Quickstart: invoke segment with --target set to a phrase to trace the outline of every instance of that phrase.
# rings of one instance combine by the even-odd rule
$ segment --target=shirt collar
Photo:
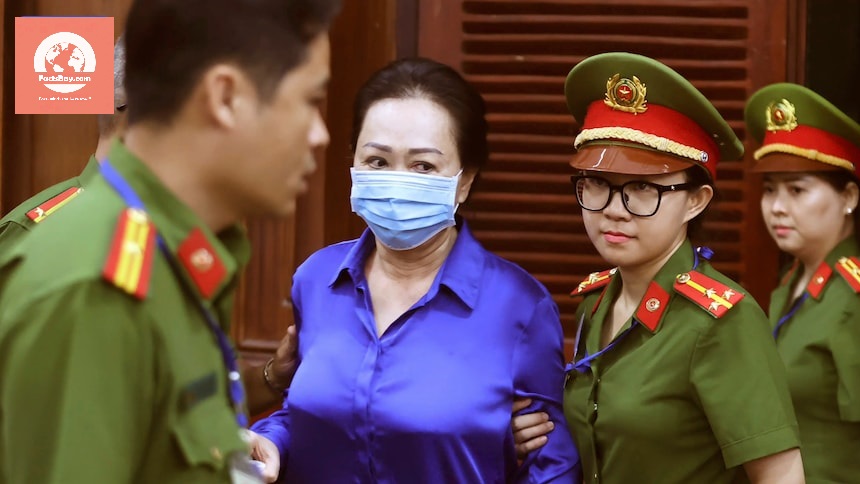
[[[146,211],[175,260],[175,265],[191,288],[204,300],[212,301],[220,297],[236,278],[240,270],[247,262],[250,256],[250,244],[243,228],[235,225],[217,234],[213,233],[192,210],[179,200],[137,157],[130,153],[121,141],[115,140],[111,147],[109,158],[111,165],[124,178],[144,204]]]
[[[819,300],[833,274],[833,269],[841,258],[860,255],[860,247],[853,233],[836,245],[827,256],[810,279],[805,290],[814,299]],[[790,293],[803,271],[802,266],[796,258],[790,269],[782,279],[779,286],[775,289],[771,296],[773,302],[771,308],[775,308],[782,312],[789,299]]]
[[[458,235],[453,247],[443,263],[428,293],[428,300],[432,298],[438,291],[439,286],[445,286],[471,309],[475,307],[481,285],[482,275],[486,259],[486,254],[479,243],[472,234],[466,222],[461,217],[457,217],[457,223]],[[328,284],[332,287],[343,280],[344,275],[348,275],[354,283],[362,280],[365,262],[375,247],[376,240],[372,232],[368,227],[352,247],[336,270]]]
[[[673,288],[677,275],[690,271],[693,267],[696,257],[690,242],[687,238],[657,273],[651,282],[646,292],[633,314],[632,319],[639,323],[650,332],[655,333],[660,330],[662,320],[674,292]],[[599,319],[607,315],[608,308],[619,292],[622,284],[620,273],[616,271],[597,304],[604,303],[597,307],[593,308],[593,314],[599,313],[595,319]],[[629,322],[625,328],[633,323]]]

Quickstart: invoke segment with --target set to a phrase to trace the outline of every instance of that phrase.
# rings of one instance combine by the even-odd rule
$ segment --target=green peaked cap
[[[838,136],[845,139],[860,148],[860,124],[845,114],[825,98],[813,91],[803,86],[791,83],[776,83],[764,87],[753,94],[749,99],[745,108],[745,121],[749,132],[755,140],[761,143],[767,130],[767,112],[770,105],[784,99],[788,101],[794,106],[797,123],[804,126],[810,126]]]
[[[607,89],[607,80],[618,74],[627,78],[637,77],[647,88],[647,105],[658,105],[677,111],[693,121],[704,131],[712,137],[718,148],[721,161],[739,160],[743,155],[743,146],[732,129],[707,98],[682,76],[672,69],[656,60],[636,54],[621,52],[614,52],[596,55],[585,59],[572,68],[567,77],[565,84],[565,95],[569,111],[579,123],[583,124],[588,107],[595,101],[604,99]]]

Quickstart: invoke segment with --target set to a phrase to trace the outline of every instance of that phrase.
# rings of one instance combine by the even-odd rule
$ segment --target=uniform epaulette
[[[860,259],[853,256],[840,258],[835,265],[836,270],[841,274],[848,284],[856,293],[860,293]]]
[[[79,187],[71,187],[37,206],[26,213],[27,217],[35,223],[39,223],[47,217],[65,205],[83,191],[83,189]]]
[[[153,256],[157,249],[155,227],[144,211],[128,208],[122,211],[118,219],[118,223],[102,273],[105,279],[124,291],[140,299],[146,298],[149,286]]]
[[[579,296],[600,288],[606,286],[610,281],[612,276],[617,272],[617,267],[600,272],[596,272],[592,273],[584,280],[570,293],[570,296]]]
[[[674,290],[699,306],[716,318],[722,317],[736,304],[745,297],[745,295],[697,271],[691,271],[677,275],[674,286]]]

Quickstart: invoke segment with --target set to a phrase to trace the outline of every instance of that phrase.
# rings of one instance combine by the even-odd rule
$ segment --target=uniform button
[[[596,403],[595,402],[593,407],[595,412],[598,410],[598,404]]]
[[[211,455],[215,460],[219,462],[222,460],[223,456],[219,448],[213,446],[210,450]]]
[[[596,382],[599,384],[600,382],[601,384],[601,378],[597,378]]]
[[[229,371],[228,378],[232,381],[239,381],[240,379],[240,373],[236,371],[231,371],[230,373]]]

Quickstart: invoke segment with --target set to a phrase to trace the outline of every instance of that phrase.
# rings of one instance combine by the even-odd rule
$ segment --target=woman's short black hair
[[[354,103],[351,143],[351,149],[353,153],[367,112],[374,103],[388,99],[401,99],[418,98],[430,100],[444,109],[450,115],[453,125],[455,142],[464,171],[479,171],[485,164],[489,156],[487,137],[488,126],[485,117],[485,103],[479,92],[451,67],[426,58],[407,58],[393,62],[375,73],[359,90]]]

